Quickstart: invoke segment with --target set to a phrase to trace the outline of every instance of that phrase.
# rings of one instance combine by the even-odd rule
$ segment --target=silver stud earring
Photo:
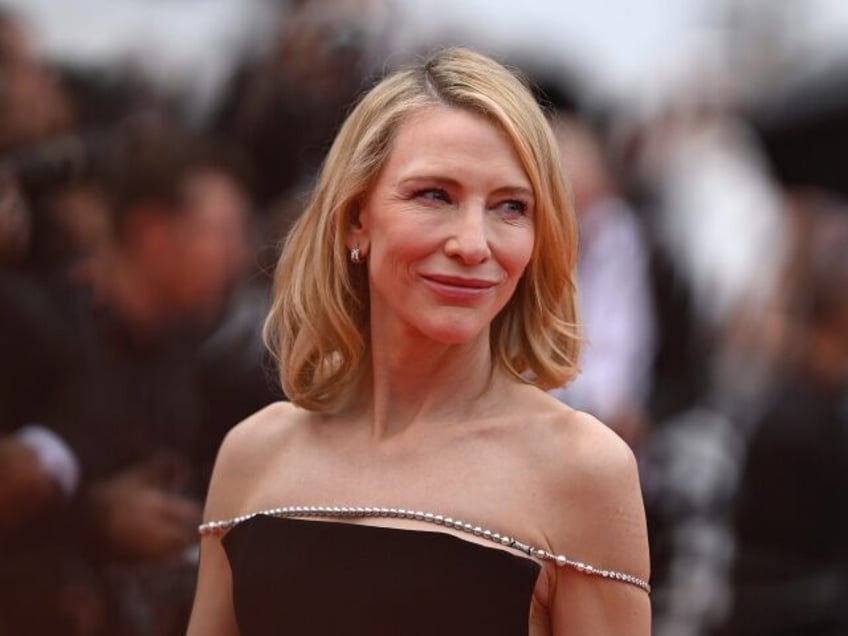
[[[350,251],[350,259],[352,263],[357,264],[362,263],[364,259],[361,253],[359,246],[354,246]]]

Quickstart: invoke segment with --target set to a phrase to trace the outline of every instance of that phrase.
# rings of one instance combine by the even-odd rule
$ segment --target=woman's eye
[[[525,215],[528,211],[528,204],[524,201],[517,199],[510,199],[512,200],[507,200],[501,203],[500,206],[504,211],[514,215]]]
[[[447,192],[440,188],[428,188],[419,190],[414,193],[414,197],[417,198],[435,202],[439,202],[450,203],[450,198]]]

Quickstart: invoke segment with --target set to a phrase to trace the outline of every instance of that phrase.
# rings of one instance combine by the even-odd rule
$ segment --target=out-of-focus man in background
[[[585,341],[581,355],[580,374],[565,387],[552,392],[556,397],[574,407],[591,413],[606,422],[632,445],[636,445],[645,431],[646,421],[644,410],[649,391],[654,347],[654,318],[648,247],[643,237],[641,223],[635,211],[618,191],[600,138],[586,118],[560,107],[553,116],[552,125],[560,146],[564,170],[570,182],[579,226],[579,258],[577,276],[580,315]]]
[[[827,636],[848,633],[848,506],[844,505],[848,488],[848,207],[844,202],[821,196],[795,197],[797,253],[787,277],[790,287],[784,340],[771,394],[750,438],[734,508],[736,559],[733,570],[733,598],[727,623],[719,633],[726,636],[801,634],[808,636]]]
[[[36,421],[65,443],[81,469],[82,481],[71,500],[4,544],[8,557],[0,574],[2,612],[13,631],[26,624],[29,633],[40,633],[38,620],[44,621],[44,633],[73,633],[61,620],[89,625],[89,633],[114,633],[154,624],[159,633],[179,633],[192,589],[194,566],[187,551],[193,546],[212,453],[230,424],[273,398],[262,378],[262,357],[244,362],[245,351],[232,350],[209,357],[204,350],[249,263],[249,201],[238,171],[223,157],[190,135],[158,123],[131,124],[97,150],[97,167],[89,177],[41,197],[41,214],[50,215],[74,244],[96,250],[76,255],[68,276],[47,291],[41,315],[59,344],[45,353],[44,344],[15,332],[2,363],[10,378],[36,348],[42,357],[42,366],[16,378],[9,402],[37,393],[31,386],[51,385],[46,397],[17,410],[29,418],[13,426]],[[253,376],[234,380],[229,389],[207,379],[223,372],[210,367],[236,363],[240,373],[252,365]],[[62,596],[83,588],[91,611],[48,618],[70,605]],[[248,399],[236,392],[249,381],[255,389]],[[92,221],[62,226],[64,221],[89,217]]]

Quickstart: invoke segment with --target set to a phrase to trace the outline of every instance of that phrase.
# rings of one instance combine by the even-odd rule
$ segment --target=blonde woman
[[[363,98],[341,129],[327,157],[310,204],[288,238],[279,261],[266,336],[280,363],[280,380],[291,402],[272,405],[232,429],[220,451],[206,506],[198,586],[189,634],[538,635],[647,635],[650,631],[646,527],[635,462],[627,446],[601,423],[558,402],[544,392],[573,376],[579,350],[574,295],[575,229],[554,139],[530,92],[514,74],[485,56],[465,49],[449,49],[383,80]]]

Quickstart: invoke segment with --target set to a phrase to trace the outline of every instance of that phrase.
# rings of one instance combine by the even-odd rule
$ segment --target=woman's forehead
[[[470,110],[447,106],[432,106],[414,111],[400,123],[393,137],[384,171],[399,177],[405,175],[425,175],[430,171],[435,171],[440,176],[457,176],[466,172],[487,171],[502,180],[508,180],[510,187],[531,189],[531,184],[512,140],[497,123],[490,118]]]

